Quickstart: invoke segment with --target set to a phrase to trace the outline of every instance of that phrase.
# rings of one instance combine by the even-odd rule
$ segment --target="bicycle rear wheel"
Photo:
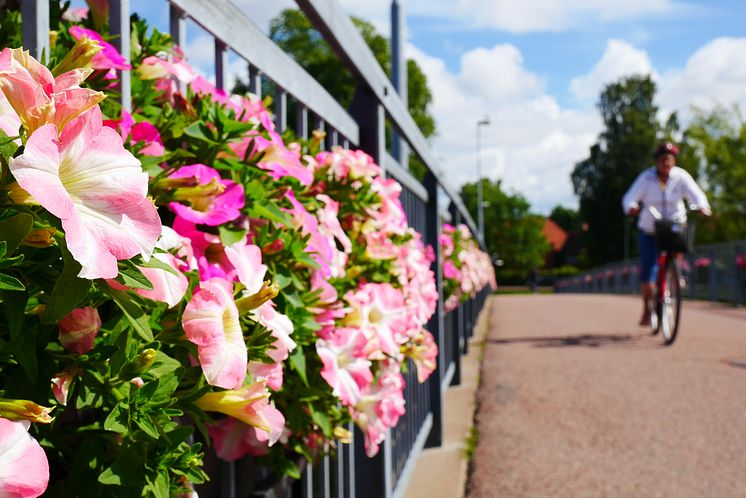
[[[660,297],[659,308],[659,326],[662,333],[664,345],[669,345],[673,343],[677,336],[680,322],[681,302],[681,292],[678,265],[675,258],[671,257],[668,261],[666,266],[664,291]]]

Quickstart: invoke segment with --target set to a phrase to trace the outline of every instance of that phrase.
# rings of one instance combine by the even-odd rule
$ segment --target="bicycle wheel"
[[[661,310],[660,301],[658,298],[658,293],[657,286],[654,286],[652,294],[648,302],[648,310],[650,310],[650,322],[651,334],[656,335],[659,331],[660,318]]]
[[[674,257],[668,260],[664,277],[665,281],[664,291],[661,296],[659,325],[662,332],[664,345],[669,345],[673,343],[676,338],[680,322],[681,302],[681,292],[678,265]]]

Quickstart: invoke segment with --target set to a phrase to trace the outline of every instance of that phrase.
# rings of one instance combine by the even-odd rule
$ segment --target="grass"
[[[495,294],[502,295],[511,294],[531,294],[533,293],[528,286],[499,286]],[[538,290],[538,294],[550,294],[554,293],[553,288],[549,286],[541,286]]]

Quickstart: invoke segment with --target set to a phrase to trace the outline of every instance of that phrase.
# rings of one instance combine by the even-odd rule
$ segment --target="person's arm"
[[[685,171],[684,184],[685,196],[691,205],[692,204],[705,215],[709,216],[711,213],[711,209],[705,193],[703,191],[689,173]]]
[[[643,195],[644,185],[643,177],[645,172],[643,171],[636,179],[623,197],[622,202],[624,213],[635,216],[639,213],[640,207],[639,203]]]

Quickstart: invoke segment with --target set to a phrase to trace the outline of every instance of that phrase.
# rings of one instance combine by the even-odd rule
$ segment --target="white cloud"
[[[723,38],[713,39],[690,56],[683,68],[670,71],[663,76],[659,86],[659,103],[662,111],[666,114],[678,109],[685,120],[690,114],[689,106],[694,105],[704,110],[710,110],[718,104],[728,106],[736,104],[746,111],[746,66],[743,61],[746,50],[746,38]]]
[[[636,48],[626,41],[612,39],[607,42],[606,50],[600,59],[588,74],[571,79],[570,90],[577,102],[582,105],[590,105],[594,103],[604,86],[625,76],[640,75],[645,75],[654,73],[650,60],[646,52]]]
[[[547,213],[557,204],[576,205],[569,176],[575,163],[583,158],[600,130],[600,120],[594,111],[575,111],[562,109],[554,98],[544,94],[539,77],[523,68],[520,52],[511,45],[499,45],[491,50],[477,49],[463,54],[459,71],[455,73],[449,71],[443,60],[428,55],[412,46],[408,47],[409,55],[418,62],[427,76],[433,95],[432,113],[438,125],[438,135],[431,140],[435,156],[443,159],[442,166],[447,179],[453,186],[476,180],[476,122],[488,113],[492,125],[481,128],[482,146],[481,162],[483,175],[493,180],[501,179],[505,189],[522,193],[537,211]],[[512,83],[476,85],[472,75],[474,61],[482,61],[484,80],[495,83],[501,75],[519,75]]]

